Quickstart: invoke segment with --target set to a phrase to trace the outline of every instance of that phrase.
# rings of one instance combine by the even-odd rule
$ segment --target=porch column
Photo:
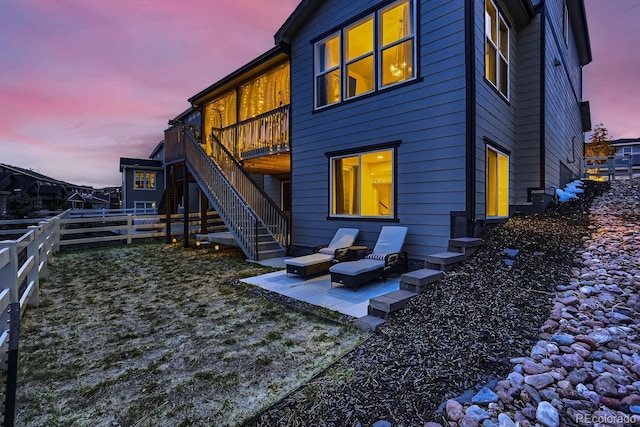
[[[200,207],[201,227],[201,231],[200,229],[201,234],[208,234],[208,219],[207,217],[209,200],[204,191],[200,190]]]
[[[171,166],[166,169],[167,173],[166,181],[167,183],[165,191],[165,230],[166,228],[165,237],[165,243],[168,244],[172,243],[171,216],[173,208],[173,196],[175,185],[175,175],[173,172],[173,166]]]
[[[189,202],[189,186],[188,173],[186,161],[183,167],[183,203],[184,209],[183,222],[184,220],[183,229],[183,247],[188,249],[189,245],[189,209],[190,211]]]

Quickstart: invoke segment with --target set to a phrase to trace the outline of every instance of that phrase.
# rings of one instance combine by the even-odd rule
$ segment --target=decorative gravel
[[[582,259],[578,255],[590,233],[589,209],[595,197],[609,188],[609,183],[587,183],[585,192],[579,200],[550,206],[544,214],[515,216],[503,224],[488,227],[482,234],[485,244],[476,254],[433,286],[431,290],[411,300],[404,310],[394,315],[378,331],[321,375],[245,424],[249,426],[391,426],[422,426],[429,422],[448,423],[445,401],[455,397],[465,405],[486,385],[491,390],[513,370],[513,358],[528,356],[539,340],[540,329],[549,318],[558,289],[570,282],[574,268],[581,267]],[[478,425],[484,419],[467,417],[465,422],[459,425]]]

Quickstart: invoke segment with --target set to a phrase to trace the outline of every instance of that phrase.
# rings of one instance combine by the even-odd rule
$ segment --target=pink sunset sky
[[[97,187],[120,185],[119,157],[147,157],[162,138],[168,121],[189,107],[187,99],[274,46],[273,35],[298,4],[298,0],[2,0],[0,15],[0,163],[28,168],[60,180]],[[640,18],[640,0],[585,0],[594,62],[584,68],[583,99],[590,101],[593,126],[602,121],[613,138],[640,137],[640,32],[636,29]]]

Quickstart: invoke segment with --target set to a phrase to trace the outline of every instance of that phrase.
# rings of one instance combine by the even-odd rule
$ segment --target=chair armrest
[[[328,245],[320,245],[313,248],[313,253],[317,253],[322,249],[328,247]]]
[[[365,258],[366,256],[372,252],[372,250],[367,248],[366,246],[361,246],[355,245],[348,248],[347,248],[349,255],[350,260],[355,261]]]
[[[339,248],[335,250],[334,255],[334,262],[339,262],[348,261],[351,259],[351,255],[349,249],[350,248]]]
[[[385,257],[385,267],[387,267],[395,265],[402,263],[407,263],[407,253],[405,252],[401,252],[397,253],[387,254]]]

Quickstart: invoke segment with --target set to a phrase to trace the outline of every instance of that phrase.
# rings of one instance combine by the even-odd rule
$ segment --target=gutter
[[[467,225],[466,236],[474,236],[476,213],[476,127],[476,89],[475,66],[475,38],[474,15],[474,2],[468,1],[465,4],[465,59],[466,101],[466,136],[465,157],[466,181],[465,185],[466,197],[466,206],[465,208]]]

